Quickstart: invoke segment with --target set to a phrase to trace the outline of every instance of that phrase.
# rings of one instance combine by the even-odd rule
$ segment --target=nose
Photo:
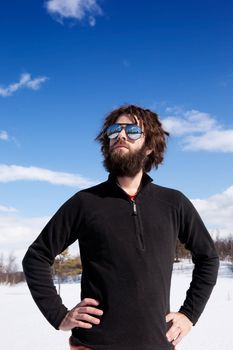
[[[122,128],[121,132],[118,134],[117,139],[121,139],[126,140],[127,138],[126,131],[125,133],[125,128]]]

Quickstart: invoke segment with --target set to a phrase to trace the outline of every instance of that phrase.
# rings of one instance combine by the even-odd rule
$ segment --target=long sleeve
[[[219,265],[219,259],[212,239],[198,213],[190,201],[184,196],[183,197],[182,204],[180,210],[180,221],[181,221],[179,237],[180,241],[185,244],[186,249],[190,250],[194,266],[191,283],[189,288],[187,291],[185,300],[179,311],[183,313],[195,324],[198,320],[209,298],[213,288],[216,283]]]
[[[58,329],[61,322],[67,313],[67,309],[63,304],[61,299],[57,292],[52,279],[51,268],[55,258],[59,254],[63,251],[78,238],[78,233],[81,229],[82,219],[82,209],[80,204],[75,195],[61,207],[48,223],[34,242],[30,246],[23,260],[23,267],[27,283],[33,298],[40,310],[49,322],[57,329]]]

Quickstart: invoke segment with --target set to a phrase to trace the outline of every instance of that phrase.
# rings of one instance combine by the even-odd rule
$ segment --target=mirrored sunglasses
[[[106,129],[106,133],[109,139],[116,139],[122,130],[124,129],[126,134],[129,139],[136,140],[140,138],[143,133],[142,129],[136,124],[126,124],[116,123],[111,125]]]

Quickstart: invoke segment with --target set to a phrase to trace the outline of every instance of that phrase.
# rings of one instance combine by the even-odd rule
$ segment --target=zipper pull
[[[135,201],[132,200],[133,206],[133,214],[136,215],[137,215],[137,209]]]

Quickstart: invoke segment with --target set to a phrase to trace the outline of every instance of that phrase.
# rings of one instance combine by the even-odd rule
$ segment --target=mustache
[[[113,145],[112,145],[111,149],[113,149],[119,147],[124,147],[128,149],[129,149],[128,145],[124,142],[120,141],[118,141]]]

